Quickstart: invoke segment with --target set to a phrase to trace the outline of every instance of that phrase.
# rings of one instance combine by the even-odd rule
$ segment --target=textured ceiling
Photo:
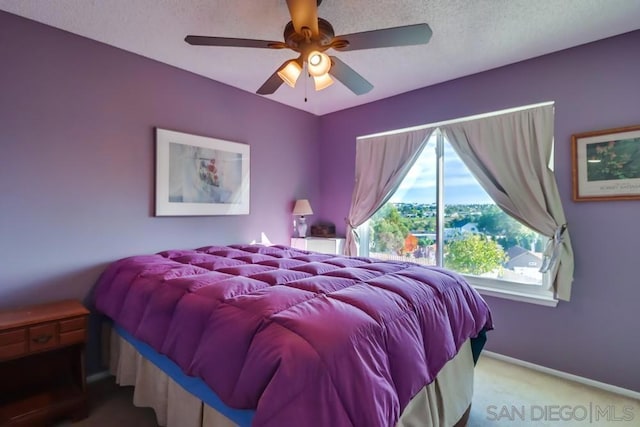
[[[419,88],[634,30],[640,29],[640,0],[407,0],[403,1],[323,0],[317,15],[331,22],[337,35],[424,22],[428,23],[434,32],[428,45],[333,53],[371,82],[375,88],[367,94],[357,97],[339,82],[320,92],[314,92],[312,82],[301,79],[294,89],[283,84],[269,99],[319,115],[362,104]],[[283,27],[290,19],[285,0],[0,0],[0,9],[124,49],[210,78],[247,91],[254,93],[279,65],[297,54],[288,50],[191,46],[182,41],[187,34],[272,40],[282,40]]]

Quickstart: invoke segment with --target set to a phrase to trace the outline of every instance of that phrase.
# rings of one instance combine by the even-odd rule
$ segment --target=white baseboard
[[[109,371],[108,370],[104,370],[93,374],[88,376],[87,375],[86,382],[89,384],[106,378],[110,376],[111,375]]]
[[[633,399],[640,400],[640,392],[638,392],[620,387],[597,381],[587,378],[575,375],[538,365],[525,361],[500,354],[485,350],[483,350],[481,354],[485,356],[523,367],[564,379],[576,382],[588,386],[600,389],[609,392]]]

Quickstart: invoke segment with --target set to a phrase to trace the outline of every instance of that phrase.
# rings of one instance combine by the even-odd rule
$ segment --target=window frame
[[[558,303],[550,284],[551,276],[549,272],[544,272],[541,285],[535,285],[524,283],[476,276],[460,273],[476,291],[483,295],[552,307],[556,307]],[[434,133],[436,140],[436,204],[437,208],[436,221],[436,266],[444,266],[444,198],[444,135],[438,127]],[[370,219],[357,228],[358,242],[358,255],[363,256],[369,256],[369,247],[370,243],[369,228]]]

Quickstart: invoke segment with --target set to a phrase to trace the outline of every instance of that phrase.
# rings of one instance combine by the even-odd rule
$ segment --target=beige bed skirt
[[[122,386],[135,386],[133,402],[136,406],[154,408],[159,426],[174,427],[236,427],[235,423],[184,389],[150,361],[145,358],[128,342],[117,334],[116,330],[111,330],[109,344],[109,367],[111,374],[115,375],[117,383]],[[457,423],[470,405],[473,391],[473,360],[469,339],[454,358],[448,362],[433,382],[421,390],[411,401],[405,409],[396,427],[450,427]]]

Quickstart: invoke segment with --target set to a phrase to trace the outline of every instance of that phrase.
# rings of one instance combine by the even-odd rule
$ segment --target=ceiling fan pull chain
[[[304,65],[305,69],[305,75],[307,75],[307,78],[305,79],[304,86],[305,94],[304,101],[306,104],[307,100],[307,89],[310,76],[310,75],[307,70],[307,64],[305,61]]]

